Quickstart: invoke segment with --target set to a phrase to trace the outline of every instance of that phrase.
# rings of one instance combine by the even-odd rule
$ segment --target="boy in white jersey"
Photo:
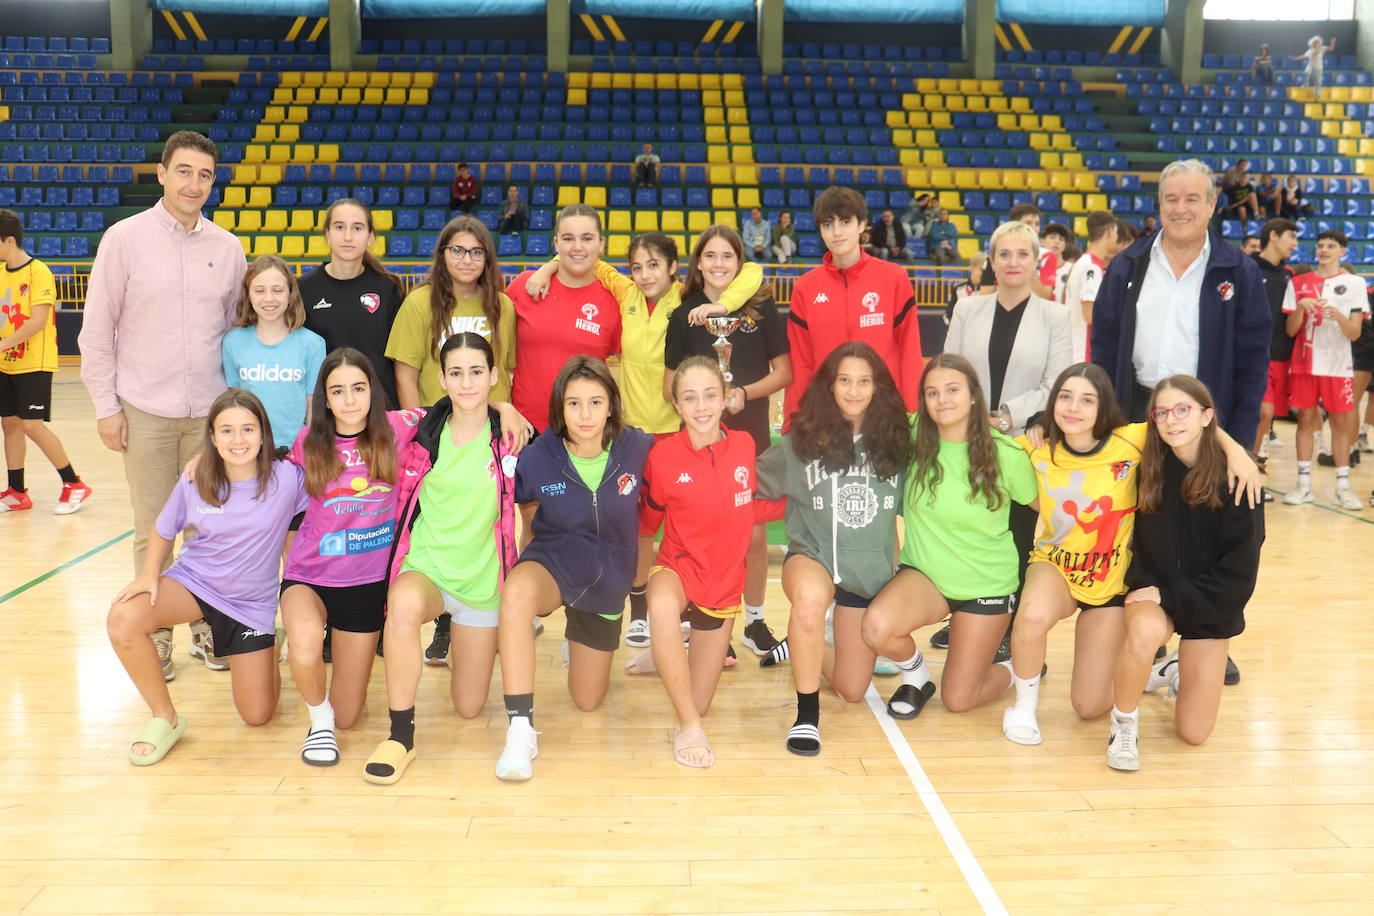
[[[1298,484],[1283,497],[1286,504],[1312,503],[1311,466],[1315,434],[1322,424],[1318,406],[1325,408],[1332,427],[1332,454],[1337,463],[1335,501],[1343,508],[1358,512],[1364,504],[1349,488],[1349,454],[1356,435],[1356,417],[1353,410],[1353,368],[1351,342],[1358,338],[1369,307],[1364,278],[1342,272],[1341,263],[1349,243],[1343,232],[1332,229],[1319,233],[1316,247],[1317,267],[1313,272],[1292,278],[1293,296],[1284,302],[1288,333],[1295,337],[1289,383],[1289,403],[1299,411],[1297,439]]]
[[[1089,358],[1090,327],[1094,303],[1108,263],[1117,249],[1117,221],[1111,212],[1099,210],[1091,212],[1086,219],[1089,240],[1086,252],[1074,264],[1065,283],[1065,301],[1069,308],[1072,343],[1071,359],[1075,362],[1086,362]]]

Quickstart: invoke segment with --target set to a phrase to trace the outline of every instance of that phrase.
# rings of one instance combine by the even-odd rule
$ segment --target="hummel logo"
[[[323,309],[332,307],[332,303],[322,298],[312,308],[312,310]]]
[[[693,482],[693,480],[689,473],[683,471],[677,479],[676,483],[687,483],[689,484]]]
[[[813,301],[813,305],[814,304],[828,303],[828,296],[823,292],[817,295]]]

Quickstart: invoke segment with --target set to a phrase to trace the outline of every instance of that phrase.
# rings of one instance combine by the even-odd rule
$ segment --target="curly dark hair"
[[[848,341],[839,345],[822,361],[801,399],[798,410],[792,415],[791,439],[794,451],[802,461],[819,460],[823,469],[832,474],[842,473],[855,465],[854,431],[837,406],[834,390],[841,362],[848,357],[866,362],[873,373],[873,397],[863,417],[860,429],[868,459],[876,477],[894,477],[906,470],[915,456],[906,407],[891,373],[873,347],[861,341]]]

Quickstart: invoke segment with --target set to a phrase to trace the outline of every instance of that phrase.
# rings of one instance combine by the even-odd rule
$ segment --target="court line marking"
[[[129,537],[133,534],[133,529],[129,529],[113,538],[58,566],[15,588],[10,591],[0,595],[0,605],[9,600],[40,584]]]
[[[1350,510],[1346,510],[1340,507],[1315,502],[1303,504],[1363,523],[1374,525],[1374,520]],[[1277,498],[1272,505],[1284,505],[1282,501],[1285,491],[1270,487],[1264,488]]]
[[[865,694],[865,701],[888,741],[979,904],[985,913],[1005,916],[1008,912],[947,810],[904,735],[893,719],[886,714],[886,706],[871,682]]]

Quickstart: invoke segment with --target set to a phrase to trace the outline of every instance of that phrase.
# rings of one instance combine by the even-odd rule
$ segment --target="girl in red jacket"
[[[741,613],[745,576],[745,560],[757,515],[752,493],[755,483],[755,446],[749,433],[722,429],[721,420],[725,404],[725,382],[716,360],[690,355],[678,365],[671,383],[672,400],[685,428],[653,446],[645,468],[646,487],[642,502],[641,531],[654,531],[664,522],[664,537],[648,581],[647,596],[652,633],[675,633],[681,618],[691,626],[690,654],[676,638],[655,638],[649,652],[674,705],[680,723],[673,742],[676,761],[690,767],[710,767],[715,760],[701,723],[717,688],[735,620]],[[637,672],[651,670],[646,657],[631,664]]]

